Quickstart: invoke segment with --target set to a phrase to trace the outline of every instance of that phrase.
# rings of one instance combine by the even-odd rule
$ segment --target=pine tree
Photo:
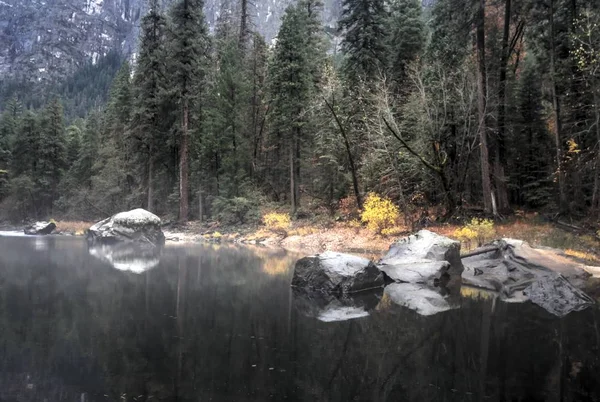
[[[314,44],[318,43],[320,32],[315,29],[314,19],[318,18],[318,8],[307,5],[316,3],[301,2],[296,6],[289,6],[286,10],[275,48],[272,62],[269,69],[270,83],[270,91],[273,109],[271,120],[273,132],[278,140],[276,161],[281,169],[274,174],[279,175],[285,174],[280,167],[285,166],[283,149],[287,150],[288,161],[291,210],[294,215],[299,205],[300,187],[300,165],[302,144],[307,142],[310,135],[308,131],[309,118],[308,114],[309,106],[312,96],[316,95],[316,84],[320,68],[317,63],[324,60],[324,56],[318,54]]]
[[[43,214],[51,213],[54,201],[58,199],[58,187],[64,173],[68,166],[67,155],[67,143],[64,122],[64,112],[61,104],[58,99],[53,99],[43,112],[41,120],[41,139],[38,159],[39,163],[35,178],[39,187],[39,204]]]
[[[268,111],[268,107],[266,99],[266,80],[268,61],[267,46],[263,37],[255,33],[253,40],[253,45],[248,64],[250,67],[250,102],[251,106],[250,115],[250,137],[252,138],[251,161],[251,174],[252,178],[259,181],[261,177],[257,174],[260,167],[262,154],[261,150],[265,137],[265,123]]]
[[[396,0],[391,3],[390,21],[389,24],[391,31],[388,46],[390,54],[390,74],[396,81],[397,85],[401,85],[402,81],[406,79],[407,69],[408,65],[423,51],[425,44],[425,26],[423,21],[421,1],[416,0]]]
[[[247,158],[249,146],[248,137],[245,133],[249,109],[249,92],[248,71],[244,63],[244,56],[239,44],[239,38],[230,22],[223,22],[218,28],[215,43],[215,54],[216,74],[211,91],[211,100],[207,108],[210,130],[210,140],[205,137],[206,146],[211,145],[209,152],[215,156],[215,170],[218,194],[227,198],[239,196],[240,185],[245,175],[244,167],[247,166]]]
[[[523,205],[535,208],[546,205],[551,199],[552,181],[550,165],[552,154],[551,134],[547,131],[543,114],[542,96],[539,76],[535,70],[536,65],[530,60],[526,60],[526,65],[520,80],[517,97],[517,107],[519,114],[516,123],[516,128],[512,140],[511,154],[513,159],[511,165],[511,176],[510,180],[513,192],[516,196],[516,201]]]
[[[184,222],[188,221],[189,209],[189,155],[190,133],[195,129],[189,125],[195,123],[192,114],[199,106],[199,102],[202,96],[208,55],[208,42],[207,31],[202,10],[203,2],[199,0],[180,0],[172,7],[168,43],[168,63],[167,71],[171,74],[170,78],[176,105],[177,114],[180,127],[178,131],[179,161],[179,221]]]
[[[138,189],[139,176],[136,171],[134,157],[138,149],[133,146],[129,129],[131,125],[131,77],[129,64],[125,62],[116,77],[111,88],[108,102],[98,126],[97,132],[93,127],[86,127],[84,137],[95,132],[98,136],[98,157],[93,160],[91,184],[92,189],[90,198],[94,199],[106,213],[111,213],[141,205]]]
[[[11,170],[14,177],[24,174],[32,176],[37,172],[38,154],[41,147],[41,137],[38,117],[31,111],[26,111],[22,117],[18,126],[12,153],[12,166]]]
[[[150,211],[154,211],[154,193],[156,161],[159,149],[165,141],[164,126],[164,95],[167,85],[166,81],[164,36],[166,21],[159,9],[158,0],[151,0],[148,14],[143,17],[141,24],[141,33],[139,55],[133,80],[133,105],[132,132],[139,145],[138,156],[141,156],[141,164],[146,166],[146,191],[147,199],[146,208]]]
[[[92,111],[88,116],[85,122],[81,135],[81,144],[78,158],[72,169],[72,173],[79,188],[86,191],[90,190],[92,183],[92,179],[96,173],[93,168],[98,156],[98,151],[101,134],[101,120],[99,111]]]
[[[79,124],[73,124],[68,127],[66,131],[66,143],[67,165],[69,169],[75,164],[79,157],[81,149],[81,125],[84,123],[80,121]]]
[[[15,136],[16,132],[16,120],[9,112],[5,112],[0,119],[0,201],[8,194],[9,176],[9,169],[12,157],[11,150],[11,142]]]
[[[361,80],[371,81],[381,75],[387,68],[388,50],[386,45],[388,29],[387,25],[388,17],[384,0],[344,0],[342,16],[339,22],[339,27],[344,37],[341,44],[345,57],[344,70],[350,81],[356,83]]]

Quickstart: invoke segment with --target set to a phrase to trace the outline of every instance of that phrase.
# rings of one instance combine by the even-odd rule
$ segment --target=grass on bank
[[[56,227],[57,227],[56,231],[60,233],[71,233],[77,235],[83,235],[93,224],[93,223],[81,221],[55,221]]]

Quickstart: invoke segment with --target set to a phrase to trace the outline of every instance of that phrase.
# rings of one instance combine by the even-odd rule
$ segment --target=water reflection
[[[308,317],[313,317],[324,322],[344,321],[368,316],[370,311],[374,310],[378,306],[383,294],[383,288],[374,290],[342,295],[334,295],[317,292],[307,292],[293,287],[294,302],[295,308],[302,314]]]
[[[435,288],[431,288],[425,285],[406,283],[393,283],[385,287],[385,296],[393,303],[413,310],[422,315],[427,316],[433,315],[459,307],[458,304],[451,304],[451,298],[446,297],[445,293],[445,289]]]
[[[49,237],[46,250],[36,250],[34,238],[1,238],[0,243],[0,400],[5,401],[236,401],[570,401],[597,400],[600,390],[597,374],[600,369],[600,332],[597,324],[600,316],[596,307],[558,319],[532,303],[508,304],[496,298],[462,297],[456,301],[461,307],[426,317],[382,298],[375,308],[365,303],[369,316],[343,321],[325,321],[303,314],[291,292],[291,262],[286,271],[273,259],[296,259],[288,254],[261,255],[250,249],[195,247],[165,247],[157,267],[140,274],[118,270],[89,254],[84,240]]]
[[[90,255],[112,266],[113,268],[124,271],[130,271],[139,274],[154,268],[159,265],[162,247],[147,244],[133,243],[117,243],[115,244],[100,244],[90,245],[88,250]]]

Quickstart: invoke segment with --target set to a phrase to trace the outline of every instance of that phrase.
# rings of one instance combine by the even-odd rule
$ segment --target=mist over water
[[[90,250],[83,239],[61,237],[0,237],[0,401],[288,401],[599,401],[600,337],[598,309],[593,308],[558,319],[533,304],[507,304],[494,299],[493,295],[463,289],[456,308],[427,316],[397,304],[381,291],[342,303],[301,298],[290,287],[294,264],[300,255],[266,249],[200,245],[167,246],[159,255],[135,250]],[[341,309],[347,313],[344,321],[336,313]]]

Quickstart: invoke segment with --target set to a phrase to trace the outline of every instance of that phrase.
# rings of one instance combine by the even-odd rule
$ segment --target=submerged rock
[[[383,288],[379,288],[357,293],[336,295],[318,292],[307,292],[301,289],[294,289],[293,295],[294,306],[302,315],[315,318],[321,321],[326,322],[344,321],[368,316],[372,310],[376,308],[382,298]]]
[[[91,246],[88,250],[89,254],[98,259],[110,265],[114,268],[123,271],[128,271],[139,274],[149,270],[159,265],[160,260],[161,248],[147,243],[119,243],[115,244],[98,244]]]
[[[97,223],[90,228],[87,233],[87,238],[90,243],[108,243],[129,242],[148,243],[156,245],[161,245],[165,243],[165,238],[161,228],[161,221],[159,217],[143,209],[137,209],[126,212],[122,212]]]
[[[42,222],[37,222],[29,226],[24,229],[24,234],[29,235],[48,235],[52,233],[56,228],[56,223],[50,222],[40,221]]]
[[[387,254],[378,262],[377,266],[392,280],[396,282],[418,283],[431,285],[436,285],[440,282],[448,282],[452,276],[459,278],[463,269],[460,257],[460,242],[445,237],[426,230],[421,230],[417,234],[406,237],[392,244]]]
[[[593,304],[593,300],[577,287],[582,287],[590,275],[587,271],[586,266],[573,261],[563,256],[560,252],[550,249],[539,249],[530,247],[526,242],[510,239],[501,239],[486,247],[475,251],[469,256],[463,259],[464,271],[462,275],[463,283],[480,288],[496,291],[502,300],[511,301],[520,301],[529,300],[539,305],[556,316],[563,316],[572,311],[577,311],[585,308]]]
[[[292,286],[312,291],[344,294],[384,286],[384,276],[371,260],[351,255],[333,252],[326,252],[303,258],[296,263],[292,282]]]
[[[425,285],[408,283],[394,283],[387,286],[384,291],[384,297],[386,297],[395,304],[408,308],[417,312],[418,314],[426,316],[432,315],[453,309],[458,307],[458,305],[452,305],[447,297],[443,293],[443,289],[437,289],[431,288]]]

